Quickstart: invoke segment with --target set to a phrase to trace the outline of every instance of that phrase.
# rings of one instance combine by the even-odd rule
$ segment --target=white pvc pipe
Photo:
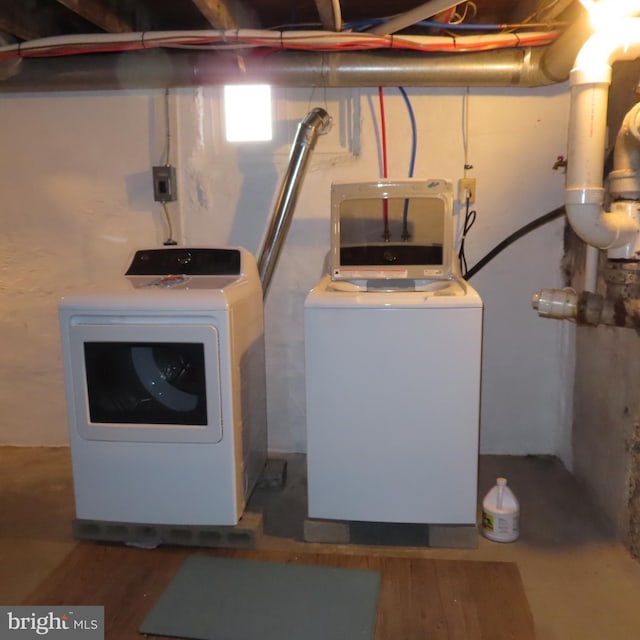
[[[585,266],[583,290],[595,293],[597,293],[597,281],[599,258],[599,250],[595,247],[591,245],[586,245]]]
[[[605,212],[603,207],[604,195],[603,178],[608,90],[611,79],[611,64],[618,60],[632,60],[640,56],[640,18],[627,18],[617,22],[615,30],[599,31],[592,35],[579,52],[570,78],[571,90],[571,101],[569,121],[568,164],[565,197],[565,205],[569,222],[579,237],[590,245],[604,249],[623,247],[638,238],[640,227],[636,221],[620,211]]]
[[[607,178],[609,193],[616,198],[635,200],[640,199],[640,103],[636,103],[625,116],[615,142],[614,153],[614,170],[610,172]]]

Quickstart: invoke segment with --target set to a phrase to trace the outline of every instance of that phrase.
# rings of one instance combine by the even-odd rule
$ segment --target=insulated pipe
[[[579,237],[589,244],[602,249],[611,249],[628,245],[636,239],[640,228],[637,222],[622,211],[606,212],[603,207],[604,199],[603,176],[608,90],[611,80],[611,64],[618,60],[632,60],[640,56],[640,18],[626,18],[619,23],[614,30],[599,31],[592,35],[579,52],[570,76],[571,96],[569,123],[568,163],[565,196],[565,205],[569,222]]]
[[[258,261],[258,268],[263,290],[263,298],[266,298],[270,283],[292,219],[299,192],[306,170],[311,152],[315,146],[318,136],[327,133],[331,125],[331,118],[325,110],[320,108],[315,108],[307,114],[299,124],[295,140],[292,146],[288,165],[279,195],[276,202],[269,226]]]

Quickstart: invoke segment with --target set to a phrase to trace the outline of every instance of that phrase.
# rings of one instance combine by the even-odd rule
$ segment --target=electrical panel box
[[[155,201],[162,202],[169,202],[177,200],[176,177],[175,167],[168,165],[162,166],[156,166],[152,167],[153,181],[154,197]]]

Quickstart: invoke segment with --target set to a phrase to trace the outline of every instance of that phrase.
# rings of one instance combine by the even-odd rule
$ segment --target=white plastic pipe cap
[[[537,310],[540,316],[562,319],[569,318],[574,318],[577,314],[577,307],[578,297],[576,292],[569,287],[564,289],[544,289],[534,294],[532,298],[532,307]]]

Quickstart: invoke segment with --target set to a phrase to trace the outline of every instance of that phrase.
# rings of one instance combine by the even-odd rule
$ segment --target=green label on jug
[[[493,532],[494,529],[494,519],[492,515],[487,513],[483,511],[483,528]]]

